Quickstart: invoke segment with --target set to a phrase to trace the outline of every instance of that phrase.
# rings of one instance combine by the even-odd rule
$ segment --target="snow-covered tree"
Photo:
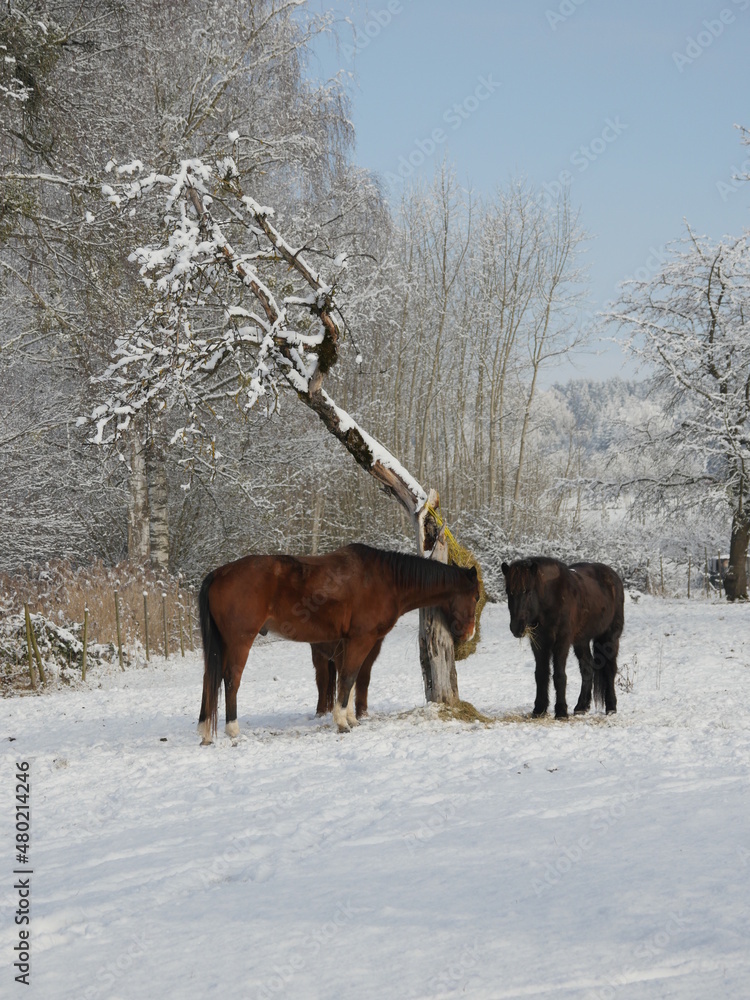
[[[328,191],[353,137],[342,89],[336,81],[315,84],[306,77],[306,60],[311,39],[332,27],[330,14],[317,15],[297,0],[218,0],[208,6],[199,0],[137,4],[114,0],[10,0],[0,19],[0,276],[17,305],[10,323],[0,331],[0,353],[53,372],[55,358],[69,372],[67,416],[81,412],[91,370],[100,370],[117,334],[130,327],[146,309],[145,298],[126,261],[128,252],[162,221],[144,211],[114,227],[100,210],[100,174],[106,162],[133,158],[133,150],[168,172],[188,153],[207,156],[218,138],[236,132],[236,160],[241,176],[255,178],[255,188],[288,204],[301,196]],[[167,452],[161,445],[167,431],[156,414],[146,410],[132,423],[126,464],[129,484],[128,537],[131,557],[165,565],[169,557],[167,513]]]
[[[225,155],[213,166],[199,159],[185,160],[174,174],[144,173],[140,163],[118,167],[121,182],[105,186],[104,194],[118,210],[133,211],[152,195],[165,197],[166,227],[162,240],[135,249],[133,257],[154,294],[154,305],[146,317],[127,336],[117,338],[113,362],[99,380],[106,398],[92,413],[98,443],[122,441],[143,409],[160,412],[179,407],[189,418],[172,439],[214,455],[220,443],[209,429],[217,406],[229,397],[241,409],[253,409],[260,403],[273,410],[290,391],[321,419],[327,431],[341,443],[360,466],[403,506],[414,523],[419,551],[438,550],[447,562],[447,544],[440,538],[435,513],[439,502],[435,490],[428,493],[391,453],[336,404],[323,387],[324,378],[338,362],[347,322],[336,300],[336,277],[346,266],[345,255],[330,253],[321,234],[306,240],[284,236],[274,222],[274,212],[244,193],[233,156]],[[453,702],[458,696],[452,639],[445,625],[435,620],[430,641],[421,643],[428,700]],[[332,277],[326,281],[318,264],[327,258]]]
[[[626,282],[612,315],[628,333],[627,347],[656,371],[656,382],[665,394],[668,417],[644,429],[644,445],[659,452],[659,467],[637,478],[638,486],[656,496],[678,496],[684,505],[698,498],[714,505],[717,512],[731,512],[730,569],[725,585],[729,599],[747,598],[746,564],[750,531],[750,237],[726,238],[716,243],[689,230],[683,239],[672,245],[660,272],[648,280]]]

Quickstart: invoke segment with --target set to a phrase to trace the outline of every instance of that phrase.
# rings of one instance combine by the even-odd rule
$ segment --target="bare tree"
[[[730,569],[725,583],[728,599],[747,599],[746,565],[750,530],[750,274],[750,246],[747,234],[716,243],[688,229],[686,237],[672,245],[661,271],[649,280],[627,282],[611,316],[630,334],[626,346],[656,370],[656,382],[666,394],[668,413],[673,417],[652,433],[652,446],[659,448],[664,460],[659,470],[636,481],[641,488],[657,495],[666,492],[682,497],[685,504],[697,494],[719,509],[731,510]]]

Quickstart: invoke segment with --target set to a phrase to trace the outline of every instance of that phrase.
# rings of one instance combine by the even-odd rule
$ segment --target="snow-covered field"
[[[750,606],[644,598],[628,604],[619,666],[630,691],[620,690],[618,716],[535,722],[518,717],[531,710],[534,688],[531,651],[510,635],[505,605],[487,606],[478,655],[459,665],[460,695],[501,720],[490,726],[441,721],[424,703],[416,649],[416,615],[403,619],[388,639],[373,672],[369,718],[349,735],[314,717],[315,687],[309,652],[303,645],[263,641],[251,654],[238,699],[242,738],[201,749],[195,732],[202,669],[197,656],[153,662],[148,669],[91,673],[89,687],[1,701],[3,910],[3,997],[145,1000],[172,998],[431,998],[440,996],[594,998],[747,998],[750,994],[750,697]],[[13,983],[13,948],[18,942],[12,830],[15,761],[31,761],[32,841],[31,988]],[[579,668],[571,656],[568,701],[578,696]]]

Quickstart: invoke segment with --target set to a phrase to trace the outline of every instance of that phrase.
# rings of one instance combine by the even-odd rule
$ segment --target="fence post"
[[[43,662],[39,650],[30,615],[27,610],[32,647],[42,685],[46,686],[46,675],[44,669]]]
[[[32,691],[37,688],[33,667],[33,661],[31,635],[31,626],[28,605],[24,603],[27,646],[29,672]]]
[[[709,580],[709,571],[707,553],[707,549],[704,548],[705,564],[704,578],[705,582],[705,589],[706,597],[708,600],[709,594],[710,583]]]
[[[88,608],[85,606],[84,613],[83,638],[82,665],[82,679],[84,682],[86,678],[87,660],[87,643],[88,635],[87,637],[88,621]]]
[[[162,594],[163,616],[164,640],[164,651],[165,659],[169,658],[168,637],[167,614],[167,595],[164,591]]]
[[[660,553],[660,576],[661,592],[661,596],[664,597],[664,578],[663,561],[663,557]]]
[[[144,607],[144,627],[145,645],[146,657],[147,663],[150,659],[149,648],[148,614],[147,591],[143,591]]]
[[[687,586],[687,598],[690,599],[691,593],[691,557],[689,554],[688,561]]]
[[[121,631],[119,605],[119,595],[117,590],[115,588],[114,593],[115,612],[116,620],[116,631],[117,635],[118,655],[120,669],[124,670],[123,656],[122,652]]]

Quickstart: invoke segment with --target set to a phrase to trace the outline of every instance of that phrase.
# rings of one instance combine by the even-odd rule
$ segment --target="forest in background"
[[[388,448],[420,483],[437,489],[451,529],[481,560],[490,589],[500,593],[500,561],[531,552],[608,561],[639,587],[660,557],[681,565],[725,549],[747,522],[748,393],[747,254],[744,240],[712,245],[688,232],[657,275],[626,290],[610,316],[591,323],[586,317],[585,234],[567,197],[552,206],[522,178],[480,198],[467,191],[444,162],[430,184],[412,185],[399,204],[389,204],[377,178],[355,163],[346,95],[338,81],[316,81],[308,69],[311,46],[318,33],[341,31],[334,21],[285,0],[151,2],[10,2],[0,25],[0,377],[0,571],[38,573],[49,561],[149,564],[195,583],[207,569],[251,551],[318,552],[355,539],[390,548],[413,548],[412,525],[288,389],[262,395],[250,410],[220,373],[212,382],[210,433],[191,443],[175,433],[191,421],[180,400],[141,411],[116,446],[95,445],[92,417],[118,337],[135,328],[154,305],[154,290],[142,281],[133,253],[163,241],[169,225],[156,202],[122,211],[106,193],[139,162],[168,175],[188,158],[228,168],[257,203],[274,206],[276,222],[332,276],[346,334],[339,362],[326,376],[330,396]],[[553,387],[555,366],[617,331],[644,360],[642,382],[575,380]],[[219,337],[233,318],[215,312],[194,317],[206,337]],[[673,340],[688,367],[660,363]]]

